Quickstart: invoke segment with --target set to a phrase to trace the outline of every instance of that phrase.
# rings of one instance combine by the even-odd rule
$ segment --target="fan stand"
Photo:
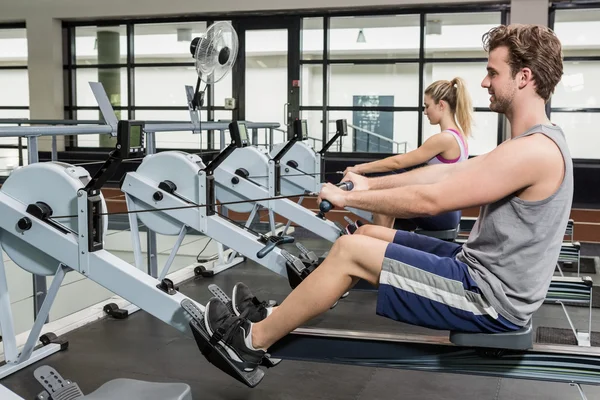
[[[192,100],[192,104],[193,110],[194,111],[200,110],[203,105],[204,101],[204,91],[200,91],[201,77],[201,73],[198,73],[198,77],[195,91],[194,96]]]

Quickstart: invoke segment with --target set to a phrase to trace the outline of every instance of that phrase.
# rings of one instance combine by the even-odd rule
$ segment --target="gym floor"
[[[106,318],[73,331],[63,337],[69,341],[69,349],[55,354],[2,380],[2,384],[26,399],[33,399],[42,389],[33,376],[33,372],[39,365],[50,365],[66,378],[78,383],[84,393],[90,393],[105,382],[117,378],[128,378],[159,382],[184,382],[191,386],[194,399],[259,399],[263,400],[274,399],[387,399],[393,398],[412,399],[510,400],[515,399],[580,399],[577,389],[567,384],[440,373],[421,372],[305,362],[285,361],[275,368],[268,370],[264,381],[253,389],[247,388],[208,363],[198,350],[195,342],[143,311],[138,311],[124,320]],[[376,293],[354,291],[332,310],[312,321],[309,325],[327,328],[338,328],[437,335],[444,333],[395,322],[375,315]],[[204,304],[212,296],[207,289],[208,284],[215,283],[229,293],[236,282],[242,281],[252,288],[258,298],[282,301],[290,290],[286,280],[252,262],[248,261],[211,278],[195,278],[180,285],[180,291]],[[543,305],[534,318],[534,329],[540,326],[568,328],[568,323],[560,306]],[[568,307],[574,324],[579,327],[586,327],[587,309],[583,307]],[[298,237],[309,249],[322,252],[330,247],[327,242],[309,237]],[[582,256],[600,257],[600,246],[583,246]],[[587,398],[600,398],[600,387],[583,386]],[[592,330],[600,332],[600,311],[594,309]]]

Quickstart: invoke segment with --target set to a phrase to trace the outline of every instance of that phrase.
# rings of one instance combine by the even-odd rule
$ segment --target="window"
[[[0,89],[0,127],[19,124],[17,120],[25,120],[29,118],[29,87],[27,66],[28,62],[28,51],[26,31],[23,23],[18,25],[0,25]],[[6,176],[16,167],[27,164],[27,140],[21,140],[21,150],[19,150],[19,138],[8,137],[0,139],[0,176]]]
[[[558,9],[554,7],[550,16],[554,23],[552,27],[561,42],[564,58],[564,73],[550,101],[550,119],[564,130],[570,149],[573,158],[586,159],[600,159],[597,149],[600,148],[597,134],[594,128],[600,120],[600,82],[597,76],[597,72],[600,65],[598,58],[600,54],[600,40],[597,35],[600,24],[600,8],[570,9]]]
[[[89,82],[102,82],[118,119],[128,118],[150,121],[168,121],[186,122],[190,121],[185,85],[195,87],[198,77],[190,48],[192,39],[205,33],[209,24],[205,21],[150,23],[125,22],[112,26],[82,26],[66,23],[65,28],[72,38],[74,53],[69,55],[65,66],[68,86],[74,94],[71,103],[66,104],[66,114],[70,118],[97,120],[101,118],[97,110],[98,104],[89,87]],[[204,131],[201,135],[190,132],[162,132],[156,134],[157,149],[194,149],[207,148],[209,141],[215,146],[215,137]],[[202,82],[201,89],[206,91],[201,117],[202,121],[216,118],[215,112],[224,110],[225,98],[231,96],[231,74],[214,86],[214,103]],[[98,135],[76,136],[76,147],[112,147],[112,142]],[[230,118],[231,111],[222,111]]]
[[[481,41],[483,33],[507,20],[506,7],[489,7],[488,11],[482,9],[428,13],[424,12],[400,15],[327,17],[323,18],[304,18],[302,26],[301,92],[300,109],[325,136],[320,141],[326,140],[332,129],[331,125],[325,131],[316,121],[323,121],[327,115],[329,122],[339,118],[346,118],[349,125],[349,137],[344,138],[342,146],[333,146],[329,151],[390,153],[414,150],[427,138],[439,131],[439,127],[432,127],[423,115],[423,90],[435,80],[449,80],[458,76],[465,80],[474,105],[474,118],[473,135],[469,140],[471,156],[487,152],[498,144],[498,129],[501,118],[489,110],[489,95],[480,85],[486,73],[487,56]],[[327,47],[319,57],[320,43],[327,43]]]

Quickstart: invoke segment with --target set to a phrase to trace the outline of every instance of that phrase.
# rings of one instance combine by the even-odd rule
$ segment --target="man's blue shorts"
[[[462,245],[404,231],[397,231],[393,243],[388,244],[383,262],[377,304],[377,314],[399,321],[434,329],[484,333],[496,333],[516,330],[522,328],[498,314],[483,296],[477,285],[470,275],[467,265],[457,260],[456,256]]]

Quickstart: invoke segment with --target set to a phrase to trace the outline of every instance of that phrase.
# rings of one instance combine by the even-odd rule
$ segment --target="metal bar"
[[[587,398],[581,387],[579,383],[572,383],[571,381],[570,386],[575,386],[577,388],[582,399],[583,400],[587,400]]]
[[[417,147],[421,146],[423,142],[423,114],[421,111],[422,104],[424,103],[424,70],[425,64],[423,60],[425,57],[425,34],[426,14],[422,12],[420,15],[420,36],[419,59],[419,79],[418,86],[419,84],[418,95],[418,105],[419,109],[418,116],[418,130]]]
[[[184,239],[187,231],[187,226],[182,224],[182,227],[175,243],[168,258],[162,271],[158,279],[161,281],[165,278]]]
[[[112,134],[112,128],[107,125],[99,125],[97,126],[56,126],[34,127],[0,127],[0,137],[11,137],[20,136],[24,137],[68,135],[100,134]]]
[[[56,136],[52,136],[51,139],[52,143],[51,144],[52,147],[51,152],[51,161],[57,161],[58,158],[57,153],[57,141]]]
[[[33,280],[33,288],[34,294],[33,298],[34,306],[34,319],[36,319],[41,308],[45,300],[47,291],[47,287],[46,278],[43,276],[39,276],[34,274],[32,278]],[[31,136],[27,138],[28,142],[27,148],[28,152],[28,164],[31,164],[39,162],[38,145],[37,137],[31,137]]]
[[[157,246],[156,233],[149,228],[147,231],[147,262],[148,274],[153,277],[156,278],[158,274],[157,253]],[[156,146],[155,135],[154,130],[150,132],[146,131],[147,153],[149,155],[156,153]]]
[[[43,326],[48,319],[50,310],[61,286],[67,272],[72,269],[61,264],[58,266],[57,271],[53,279],[48,295],[45,299],[40,309],[30,333],[17,362],[19,364],[29,359],[37,342]]]
[[[132,213],[128,213],[128,217],[130,226],[130,233],[131,231],[133,249],[135,266],[141,270],[143,264],[142,257],[141,244],[139,236],[138,219],[136,214]],[[133,210],[135,209],[133,200],[129,194],[125,193],[126,202],[128,210]]]
[[[185,123],[165,123],[147,124],[145,127],[145,131],[158,132],[187,131],[192,131],[196,128],[190,121]],[[227,130],[229,126],[229,123],[223,122],[203,122],[201,127],[203,131],[210,130]],[[248,122],[246,125],[248,129],[257,129],[280,128],[280,123],[262,123]]]
[[[104,125],[103,121],[99,120],[76,120],[66,119],[62,120],[56,119],[20,119],[4,118],[0,118],[0,124],[19,124],[20,127],[22,124],[29,125],[83,125],[87,124]]]
[[[2,338],[4,349],[4,357],[7,364],[14,363],[18,357],[18,352],[14,328],[14,324],[8,287],[5,265],[3,259],[3,255],[0,253],[0,333],[2,334]]]

